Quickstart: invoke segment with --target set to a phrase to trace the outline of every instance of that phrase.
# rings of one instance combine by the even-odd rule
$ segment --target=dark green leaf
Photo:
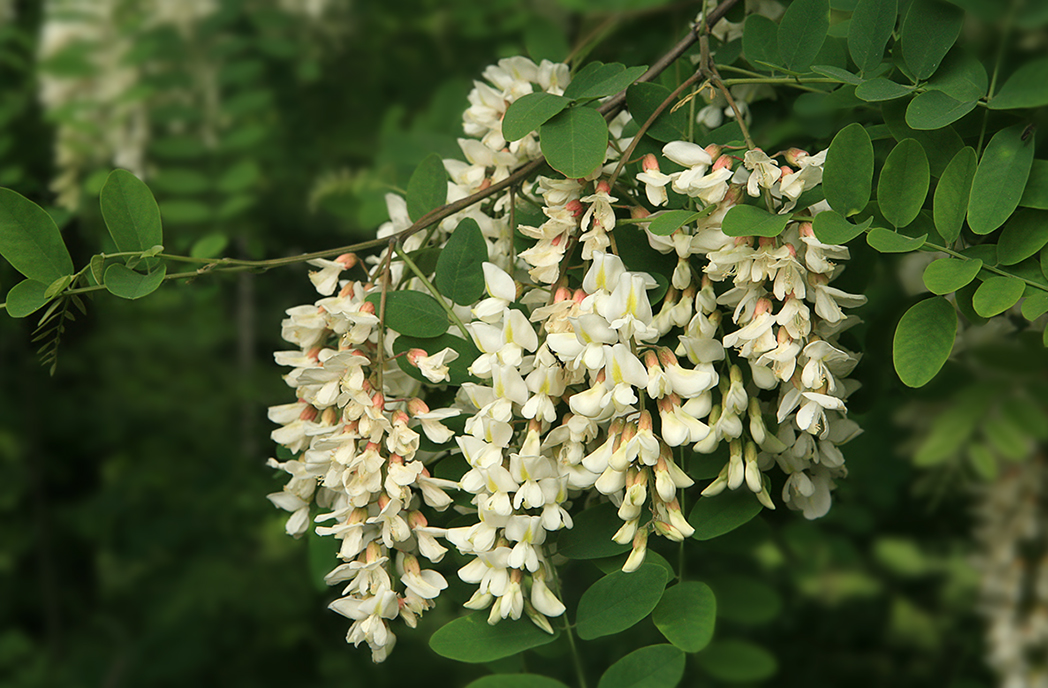
[[[467,370],[479,356],[480,352],[472,342],[451,334],[443,334],[436,337],[424,338],[402,335],[394,341],[393,350],[396,355],[414,348],[422,349],[430,355],[436,354],[446,348],[450,348],[459,354],[458,359],[448,362],[449,384],[458,385],[475,380]],[[420,370],[408,362],[406,356],[397,359],[400,368],[414,378],[428,385],[433,384],[418,371]]]
[[[430,648],[439,655],[459,662],[474,663],[494,661],[536,647],[548,644],[556,639],[559,634],[548,635],[526,618],[518,620],[504,620],[495,625],[488,625],[486,612],[469,614],[449,622],[435,632],[429,640]]]
[[[576,616],[578,634],[581,639],[588,640],[618,633],[629,628],[650,614],[660,600],[668,578],[666,570],[656,564],[646,563],[631,573],[617,571],[603,577],[587,589],[580,599]]]
[[[451,235],[437,260],[435,279],[436,285],[442,295],[461,305],[472,305],[484,294],[485,282],[482,264],[488,260],[488,245],[476,221],[470,217],[460,222]]]
[[[709,540],[725,534],[743,525],[753,519],[763,508],[753,493],[745,489],[726,492],[710,497],[700,497],[688,517],[688,522],[695,530],[692,537],[701,541]]]
[[[937,374],[948,358],[953,346],[957,325],[957,316],[953,305],[942,296],[936,296],[919,302],[910,308],[902,317],[895,332],[893,343],[893,360],[895,369],[904,385],[915,388],[924,386]]]
[[[892,100],[906,96],[912,93],[912,87],[906,86],[882,77],[878,77],[864,82],[856,87],[855,96],[864,101],[873,102]]]
[[[965,286],[971,282],[982,268],[983,264],[981,260],[967,260],[951,258],[935,260],[927,266],[923,274],[924,285],[934,294],[943,295],[951,293]]]
[[[826,244],[837,245],[845,244],[864,232],[869,228],[873,221],[873,216],[857,226],[844,219],[841,215],[834,211],[824,211],[817,214],[812,222],[814,233],[819,241]]]
[[[758,62],[762,62],[775,64],[779,61],[778,54],[777,24],[767,17],[756,13],[746,16],[742,41],[744,57],[754,66]]]
[[[654,218],[648,227],[648,231],[659,236],[667,236],[673,234],[676,230],[698,218],[702,214],[693,212],[689,210],[674,210],[661,213]]]
[[[598,688],[673,688],[679,684],[683,676],[685,668],[685,655],[681,650],[671,645],[662,644],[649,646],[633,651],[612,664],[600,679]]]
[[[974,177],[968,207],[968,224],[976,234],[987,234],[999,228],[1016,209],[1028,179],[1033,161],[1034,149],[1033,134],[1023,140],[1025,126],[1021,124],[997,131],[984,151]]]
[[[582,178],[587,176],[604,162],[608,143],[608,127],[603,117],[594,109],[583,107],[576,107],[560,113],[540,127],[540,140],[542,152],[550,166],[570,178]]]
[[[779,52],[784,65],[789,69],[800,72],[807,70],[824,43],[829,27],[829,0],[792,0],[780,22],[777,36]]]
[[[962,139],[951,126],[935,130],[926,131],[913,129],[905,121],[907,102],[902,100],[887,101],[881,105],[884,120],[894,138],[898,141],[908,138],[913,138],[921,144],[929,158],[929,165],[932,176],[939,177],[950,161],[964,146]]]
[[[564,683],[548,677],[536,674],[509,674],[501,673],[483,677],[468,684],[465,688],[567,688]]]
[[[904,227],[913,222],[920,210],[927,195],[930,182],[930,175],[927,157],[920,143],[913,139],[905,139],[895,146],[887,158],[880,174],[877,194],[879,208],[885,219],[896,227]]]
[[[647,66],[638,66],[627,68],[619,63],[603,64],[599,62],[594,62],[578,72],[564,92],[564,97],[572,99],[579,99],[598,98],[615,94],[625,89],[647,70]]]
[[[1048,104],[1048,58],[1041,58],[1022,65],[1015,73],[1011,75],[998,92],[989,102],[989,108],[997,110],[1040,107]]]
[[[910,101],[906,113],[906,121],[908,125],[917,130],[933,130],[942,128],[965,116],[975,108],[977,104],[976,100],[961,102],[938,90],[928,90]]]
[[[152,193],[146,185],[134,175],[125,170],[117,169],[110,174],[101,190],[100,203],[104,220],[119,251],[144,251],[155,245],[163,243],[160,212]]]
[[[439,337],[447,332],[450,322],[445,311],[433,297],[425,293],[413,291],[390,291],[386,294],[385,315],[385,323],[391,329],[403,335],[424,338]],[[381,293],[372,293],[366,299],[374,304],[376,315],[380,314]]]
[[[660,84],[642,82],[631,85],[627,91],[627,102],[629,110],[638,125],[645,123],[655,111],[672,93],[669,88]],[[647,135],[656,140],[666,142],[684,139],[687,133],[688,121],[687,110],[683,108],[671,113],[672,105],[666,108],[646,131]]]
[[[854,122],[838,132],[831,143],[826,156],[822,186],[829,204],[837,212],[846,217],[861,211],[868,203],[871,195],[874,160],[872,143],[868,134],[860,124]]]
[[[713,677],[726,682],[742,683],[764,680],[774,675],[779,668],[774,656],[762,647],[745,641],[723,640],[711,644],[698,658],[699,666]]]
[[[863,79],[852,73],[844,69],[838,67],[827,65],[813,65],[810,70],[817,74],[830,78],[835,79],[843,83],[857,86],[863,82]]]
[[[998,261],[1002,265],[1014,265],[1039,252],[1048,242],[1048,211],[1028,209],[1021,209],[1011,216],[1004,225],[999,238],[997,248]]]
[[[6,298],[6,309],[9,315],[14,318],[23,318],[35,312],[47,304],[52,298],[45,295],[48,285],[36,280],[27,279],[18,283],[8,291]]]
[[[903,58],[910,71],[917,80],[924,80],[934,74],[942,60],[958,38],[963,22],[964,14],[962,10],[939,0],[913,0],[902,27],[899,41]]]
[[[61,233],[51,216],[36,204],[10,189],[0,188],[0,253],[12,266],[26,277],[49,285],[56,279],[74,272],[72,261],[62,239]]]
[[[1007,276],[994,276],[984,281],[978,288],[973,297],[973,308],[980,316],[988,318],[1001,313],[1014,306],[1022,296],[1026,286],[1023,281],[1015,277]]]
[[[161,264],[146,275],[132,270],[122,264],[112,264],[106,270],[104,276],[104,285],[109,292],[121,298],[132,300],[141,298],[155,291],[162,283],[166,274],[166,265]]]
[[[1040,209],[1048,209],[1048,160],[1034,160],[1027,183],[1020,201],[1021,206]]]
[[[692,653],[700,651],[708,645],[713,636],[717,611],[717,600],[709,586],[700,582],[683,582],[665,590],[662,598],[653,613],[653,621],[663,636],[675,646],[686,652]]]
[[[502,123],[502,129],[503,137],[508,141],[515,141],[522,138],[539,127],[551,118],[566,108],[572,101],[568,98],[544,92],[537,92],[525,95],[513,102],[506,111]]]
[[[447,174],[440,156],[436,154],[431,154],[420,163],[413,173],[408,183],[406,197],[407,208],[410,219],[417,221],[433,210],[445,204],[447,200]]]
[[[765,624],[775,619],[781,613],[783,606],[782,598],[774,589],[757,579],[749,576],[736,574],[711,578],[707,581],[716,596],[717,602],[717,615],[721,618],[735,623],[753,626]]]
[[[859,0],[852,15],[848,33],[848,46],[850,55],[861,72],[868,72],[879,65],[884,55],[884,49],[896,24],[897,0]]]
[[[882,228],[872,228],[867,235],[867,243],[876,250],[882,253],[901,253],[914,251],[923,246],[927,238],[927,234],[917,237],[912,237]]]
[[[941,91],[961,102],[976,101],[986,95],[988,87],[988,76],[985,68],[978,59],[966,51],[957,48],[951,51],[943,61],[935,74],[926,84],[927,88]]]
[[[575,516],[572,529],[560,531],[558,542],[558,553],[570,559],[593,559],[614,556],[630,550],[630,545],[620,545],[611,539],[623,524],[617,515],[617,509],[610,503],[603,503],[589,508]]]
[[[1039,317],[1048,311],[1048,292],[1038,291],[1024,298],[1021,309],[1024,318],[1032,321]]]
[[[974,148],[966,147],[956,154],[944,171],[935,190],[933,200],[933,217],[936,230],[948,243],[954,242],[959,236],[967,210],[968,200],[977,165],[977,156]]]
[[[790,214],[773,214],[756,206],[744,205],[735,205],[725,214],[721,229],[726,235],[734,237],[751,236],[774,237],[782,233],[790,221]]]

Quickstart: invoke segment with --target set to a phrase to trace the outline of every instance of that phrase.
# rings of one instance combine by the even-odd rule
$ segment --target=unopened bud
[[[659,164],[655,154],[649,153],[643,157],[642,164],[643,171],[659,171]]]
[[[810,157],[809,153],[801,149],[794,147],[787,149],[784,156],[786,160],[790,165],[799,166],[804,159]]]
[[[713,172],[722,169],[731,169],[734,159],[728,155],[722,155],[716,159],[712,167]]]
[[[721,154],[723,147],[717,144],[710,144],[704,149],[707,154],[713,160],[717,160]]]
[[[630,208],[630,214],[632,219],[643,219],[648,217],[652,214],[647,209],[640,206],[634,206]]]
[[[638,530],[633,539],[633,547],[631,552],[623,566],[622,570],[627,573],[633,572],[643,564],[646,554],[647,546],[648,528]]]
[[[359,260],[358,256],[353,253],[345,253],[335,258],[335,262],[339,263],[347,270],[352,268],[358,264]]]

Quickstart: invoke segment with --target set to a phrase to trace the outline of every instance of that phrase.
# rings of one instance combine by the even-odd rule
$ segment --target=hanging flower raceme
[[[541,176],[443,219],[429,234],[395,235],[411,228],[403,198],[387,196],[391,219],[378,233],[402,245],[361,261],[350,255],[316,262],[311,279],[323,298],[288,310],[282,334],[296,349],[276,354],[297,401],[271,408],[275,439],[290,455],[270,464],[290,474],[286,487],[269,498],[288,513],[287,533],[300,537],[315,522],[319,534],[340,539],[339,561],[326,580],[344,588],[331,608],[353,620],[346,640],[370,645],[375,661],[384,660],[395,641],[392,621],[414,624],[447,586],[446,574],[477,587],[464,606],[484,611],[490,624],[527,617],[546,632],[566,609],[559,595],[558,542],[581,510],[608,503],[616,514],[614,542],[632,547],[622,569],[632,572],[643,564],[652,535],[682,542],[696,530],[681,508],[695,481],[687,469],[692,457],[726,448],[727,460],[713,481],[701,487],[702,500],[726,491],[745,491],[770,510],[779,501],[813,519],[827,513],[835,483],[847,474],[839,447],[860,431],[845,415],[857,358],[837,338],[858,320],[844,312],[866,300],[831,286],[849,249],[819,241],[810,221],[826,204],[795,208],[802,193],[821,183],[823,155],[790,149],[783,164],[758,149],[736,153],[678,140],[634,163],[637,172],[614,180],[614,162],[630,145],[619,117],[611,130],[605,162],[584,178]],[[500,130],[507,106],[536,90],[561,95],[569,80],[566,66],[511,57],[488,69],[471,94],[460,145],[466,161],[445,160],[451,200],[489,187],[541,153],[534,133],[508,143]],[[750,197],[763,198],[774,212],[795,214],[775,237],[728,236],[723,229],[728,212]],[[664,206],[695,211],[669,233],[651,231]],[[450,546],[467,558],[457,571],[434,571]],[[435,268],[420,266],[411,258],[428,244],[443,252]],[[466,522],[449,528],[442,512],[464,515]]]

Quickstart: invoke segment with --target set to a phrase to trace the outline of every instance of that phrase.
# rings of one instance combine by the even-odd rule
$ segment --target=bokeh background
[[[265,499],[282,481],[264,462],[274,451],[265,408],[292,400],[272,359],[284,310],[315,298],[302,265],[257,274],[203,275],[190,284],[170,283],[140,303],[100,295],[63,332],[54,376],[36,360],[32,319],[0,318],[0,685],[12,688],[47,686],[460,686],[491,671],[513,671],[520,663],[462,666],[436,656],[425,642],[469,594],[455,585],[415,631],[404,631],[392,659],[379,667],[343,642],[347,621],[324,608],[333,595],[316,582],[331,554],[325,544],[284,535],[284,515]],[[433,152],[455,158],[467,92],[486,65],[541,44],[591,45],[590,58],[648,65],[681,35],[700,3],[488,0],[0,0],[0,183],[46,206],[59,223],[78,267],[100,250],[111,250],[97,205],[97,191],[113,167],[129,168],[148,182],[161,204],[169,253],[269,259],[364,241],[387,216],[383,194],[403,188],[414,165]],[[959,394],[1013,399],[1018,378],[1034,407],[1044,403],[1044,353],[1006,321],[970,340],[933,386],[914,394],[890,375],[890,333],[912,295],[903,277],[915,270],[857,249],[841,288],[869,294],[861,335],[867,361],[855,372],[865,386],[850,405],[866,433],[845,448],[850,472],[828,517],[812,522],[784,509],[766,513],[731,536],[691,546],[689,569],[716,589],[719,605],[718,631],[755,642],[764,650],[749,657],[776,686],[995,686],[990,668],[985,566],[1004,537],[1026,537],[1023,560],[1003,562],[1021,581],[1023,624],[1048,623],[1036,586],[1045,549],[1039,415],[1024,425],[986,432],[990,462],[960,454],[915,465],[912,457]],[[791,94],[750,94],[754,134],[768,147],[798,140],[818,151],[840,122],[794,108]],[[566,648],[557,642],[526,660],[571,683]],[[612,638],[583,644],[594,673],[629,650]],[[728,667],[709,671],[705,685],[754,684]],[[991,404],[967,423],[1012,417]],[[976,52],[996,48],[974,28],[968,36]],[[6,293],[17,277],[2,263],[0,285]],[[577,571],[578,594],[599,571]]]

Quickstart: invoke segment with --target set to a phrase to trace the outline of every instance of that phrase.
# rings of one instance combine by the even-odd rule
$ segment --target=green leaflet
[[[939,177],[958,151],[964,147],[962,139],[951,126],[926,131],[913,129],[905,122],[905,114],[908,104],[905,100],[895,100],[882,103],[881,107],[884,119],[892,136],[898,141],[908,138],[913,138],[921,144],[928,156],[931,176]]]
[[[666,236],[673,234],[676,230],[700,217],[704,213],[696,213],[689,210],[672,210],[660,214],[654,218],[648,227],[648,231],[655,235]]]
[[[756,206],[744,205],[736,205],[726,212],[722,225],[722,231],[728,236],[736,237],[747,236],[775,237],[782,233],[790,221],[790,214],[773,214]]]
[[[640,82],[630,86],[627,91],[627,105],[636,123],[640,125],[647,121],[655,111],[672,93],[668,87],[656,83]],[[658,141],[667,142],[686,138],[688,126],[687,110],[683,108],[671,113],[671,106],[665,109],[646,131],[646,135]]]
[[[1040,107],[1048,104],[1048,58],[1043,58],[1023,64],[1015,73],[1011,75],[998,92],[988,103],[989,108],[997,110]]]
[[[617,516],[617,509],[610,503],[603,503],[591,507],[574,517],[573,528],[560,531],[558,538],[558,553],[570,559],[594,559],[614,556],[628,551],[631,546],[618,544],[611,539],[623,523]]]
[[[1014,265],[1038,253],[1048,242],[1048,211],[1029,209],[1020,209],[1008,219],[1000,233],[997,246],[997,252],[998,260],[1001,265]]]
[[[872,143],[868,134],[860,124],[853,123],[841,130],[834,138],[828,150],[824,167],[824,174],[822,186],[830,206],[844,217],[860,212],[868,203],[871,195],[874,159]]]
[[[100,193],[100,203],[103,217],[115,244],[119,251],[145,251],[152,247],[163,243],[160,210],[151,192],[145,184],[134,175],[125,170],[117,169],[109,175]]]
[[[873,221],[873,217],[868,218],[862,224],[856,225],[849,222],[836,212],[831,210],[818,213],[812,222],[814,233],[819,241],[826,244],[839,245],[845,244],[858,236],[868,229]]]
[[[439,337],[447,332],[450,322],[445,311],[433,297],[425,293],[413,291],[390,291],[386,294],[385,313],[385,323],[391,329],[401,334],[415,337],[426,338]],[[376,315],[380,314],[381,293],[373,293],[365,299],[374,304]]]
[[[465,688],[567,688],[564,683],[548,677],[536,674],[508,674],[500,673],[482,677],[468,684]]]
[[[261,171],[257,162],[250,159],[245,159],[233,165],[222,174],[217,183],[217,188],[225,194],[234,194],[245,190],[256,184],[261,179]]]
[[[906,111],[906,121],[908,125],[917,130],[933,130],[942,128],[965,116],[977,106],[977,99],[961,102],[942,91],[936,90],[928,90],[910,101]]]
[[[1018,205],[1030,173],[1034,152],[1034,137],[1031,133],[1024,141],[1024,125],[1020,124],[998,131],[992,138],[984,151],[973,179],[967,214],[969,227],[977,234],[988,234],[1001,226],[1015,210]]]
[[[873,102],[886,101],[901,98],[912,93],[912,87],[906,86],[882,77],[878,77],[864,82],[856,87],[855,96],[864,101]]]
[[[904,227],[913,222],[920,210],[927,195],[930,181],[930,175],[927,157],[920,143],[913,139],[905,139],[895,146],[887,158],[878,179],[878,206],[884,217],[896,227]]]
[[[686,652],[692,653],[700,651],[708,645],[713,636],[717,612],[717,600],[709,586],[702,582],[686,581],[666,589],[661,600],[652,615],[654,624],[663,636],[675,646]]]
[[[900,380],[909,387],[920,387],[928,383],[944,365],[953,347],[957,325],[957,316],[953,305],[943,297],[937,296],[918,302],[905,313],[899,323],[893,339],[893,363]]]
[[[488,258],[488,245],[477,222],[471,218],[465,218],[457,226],[450,236],[445,246],[438,256],[436,264],[435,283],[441,294],[460,305],[472,305],[484,295],[485,281],[482,265]]]
[[[36,280],[26,279],[14,285],[8,292],[6,298],[6,311],[12,318],[23,318],[35,312],[47,304],[53,298],[44,294],[49,286]]]
[[[688,516],[688,522],[695,530],[692,537],[701,541],[709,540],[727,533],[743,525],[753,519],[763,508],[753,493],[747,489],[726,492],[710,497],[700,497]]]
[[[955,155],[943,172],[933,195],[933,217],[936,230],[948,243],[952,243],[959,237],[966,213],[972,183],[977,166],[977,156],[973,147],[965,147]]]
[[[681,681],[685,668],[685,655],[681,650],[671,645],[662,644],[643,647],[628,654],[614,663],[601,678],[597,688],[673,688]]]
[[[590,63],[576,74],[569,85],[564,91],[564,97],[577,100],[598,98],[615,94],[625,89],[647,70],[647,66],[638,66],[627,68],[622,63],[614,63],[606,64],[596,61]]]
[[[972,282],[982,268],[983,262],[977,259],[971,260],[965,260],[953,258],[945,258],[934,261],[927,266],[923,274],[924,285],[935,295],[944,295],[954,292]]]
[[[861,72],[868,72],[879,65],[884,55],[884,49],[895,26],[897,13],[897,0],[859,0],[852,15],[847,37],[849,53]]]
[[[1009,276],[995,276],[986,280],[979,286],[974,295],[972,301],[975,312],[981,316],[987,318],[1002,313],[1015,305],[1022,296],[1025,289],[1025,283],[1018,278]]]
[[[986,95],[988,88],[988,76],[985,68],[975,56],[960,47],[956,47],[949,52],[939,68],[926,85],[929,89],[938,90],[961,102],[974,101]]]
[[[631,573],[617,571],[603,577],[587,589],[580,599],[576,616],[578,636],[586,641],[626,630],[650,614],[660,600],[668,578],[666,570],[656,564],[646,563]]]
[[[429,642],[431,649],[439,655],[458,661],[470,663],[488,662],[510,656],[526,650],[553,642],[560,635],[558,630],[552,635],[544,632],[526,618],[515,620],[505,620],[495,625],[488,625],[486,611],[461,617],[446,624],[432,635]]]
[[[608,143],[608,129],[605,120],[596,110],[585,107],[575,107],[560,113],[542,125],[539,133],[542,152],[550,166],[570,178],[585,178],[604,162]]]
[[[0,188],[0,253],[12,266],[26,277],[48,285],[57,279],[74,272],[72,261],[58,228],[51,216],[36,204],[10,189]]]
[[[1041,209],[1048,209],[1048,160],[1034,160],[1028,180],[1020,200],[1020,206]]]
[[[166,265],[162,264],[147,274],[143,274],[130,269],[122,264],[113,264],[108,267],[104,274],[104,285],[109,292],[121,298],[135,300],[143,297],[155,291],[162,283],[166,274]]]
[[[732,640],[723,640],[712,643],[697,659],[700,667],[715,678],[728,682],[739,683],[758,681],[772,677],[778,671],[778,663],[774,656],[762,647],[746,641]]]
[[[1031,321],[1039,317],[1048,311],[1048,292],[1038,291],[1025,298],[1022,303],[1021,310],[1024,318]]]
[[[538,92],[525,95],[513,102],[506,111],[502,123],[502,135],[508,141],[515,141],[522,138],[539,127],[571,104],[571,99],[544,92]]]
[[[813,65],[810,70],[815,73],[827,77],[835,79],[842,83],[856,86],[862,83],[863,79],[845,69],[829,65]]]
[[[744,55],[751,65],[759,67],[758,62],[774,64],[779,62],[778,43],[777,33],[778,25],[770,19],[759,14],[750,14],[745,20],[742,42]]]
[[[901,253],[914,251],[924,245],[927,235],[922,235],[918,237],[912,237],[882,228],[872,228],[867,235],[867,243],[876,250],[882,253]]]
[[[825,41],[829,27],[829,0],[795,0],[790,3],[780,21],[777,34],[779,54],[784,65],[790,70],[802,72],[808,69]]]
[[[919,80],[927,79],[936,71],[940,63],[958,38],[963,23],[964,13],[960,8],[937,0],[913,0],[903,23],[899,41],[903,58],[911,73]]]
[[[408,214],[413,221],[417,221],[433,210],[445,204],[447,200],[447,174],[440,156],[434,153],[425,158],[416,168],[409,181],[406,191],[406,199]]]

